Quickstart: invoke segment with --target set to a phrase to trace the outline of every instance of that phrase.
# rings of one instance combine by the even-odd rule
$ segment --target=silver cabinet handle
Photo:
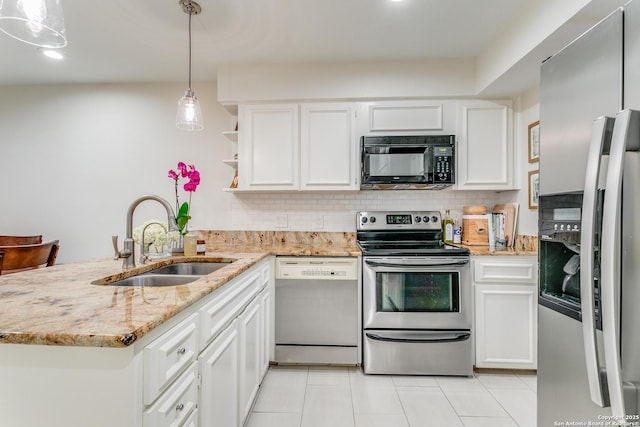
[[[177,410],[175,411],[182,411],[184,408],[184,404],[181,403],[177,405],[175,409]]]
[[[601,381],[599,361],[596,344],[595,304],[594,297],[595,241],[595,235],[600,231],[596,229],[597,220],[598,186],[602,155],[609,153],[611,142],[611,135],[615,120],[609,117],[600,117],[593,122],[590,145],[588,156],[582,207],[580,266],[580,292],[583,336],[589,389],[592,401],[601,407],[609,406],[605,399],[607,395],[606,384]]]
[[[186,352],[186,348],[182,347],[178,349],[177,352],[180,355],[184,355]]]

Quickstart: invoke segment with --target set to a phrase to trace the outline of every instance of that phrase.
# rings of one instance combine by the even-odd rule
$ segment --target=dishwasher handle
[[[470,332],[465,331],[453,332],[445,332],[425,331],[423,332],[415,332],[409,333],[395,332],[391,333],[379,332],[364,332],[367,338],[378,341],[405,343],[434,343],[457,342],[469,340],[471,335]]]

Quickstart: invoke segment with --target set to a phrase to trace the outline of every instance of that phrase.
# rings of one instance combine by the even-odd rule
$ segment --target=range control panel
[[[441,230],[441,215],[439,211],[409,211],[405,212],[389,211],[368,211],[366,212],[358,212],[356,220],[357,222],[356,226],[358,231],[375,230]]]

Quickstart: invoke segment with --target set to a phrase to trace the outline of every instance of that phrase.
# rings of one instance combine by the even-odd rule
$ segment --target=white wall
[[[185,89],[183,84],[91,85],[2,87],[0,92],[0,168],[4,179],[0,180],[0,234],[44,234],[45,239],[60,239],[61,248],[58,257],[59,262],[112,255],[111,234],[119,234],[121,243],[125,232],[126,211],[131,202],[142,194],[155,193],[171,201],[175,200],[172,180],[167,177],[167,171],[181,161],[195,164],[202,174],[202,184],[194,194],[192,215],[194,227],[213,228],[228,228],[230,198],[219,189],[232,179],[233,171],[221,163],[222,158],[230,156],[231,147],[221,133],[230,126],[228,113],[216,102],[215,83],[193,85],[202,105],[206,130],[197,134],[178,130],[174,125],[177,102]],[[145,202],[135,216],[134,226],[150,218],[165,219],[166,214],[152,202]]]
[[[235,151],[232,143],[220,134],[232,128],[235,119],[216,101],[216,83],[197,83],[194,88],[202,103],[205,131],[198,133],[183,132],[175,128],[174,119],[177,101],[185,89],[182,84],[88,85],[3,87],[0,91],[0,167],[4,179],[0,180],[0,234],[44,234],[45,239],[60,239],[61,245],[58,261],[64,262],[112,255],[111,234],[120,234],[121,243],[125,232],[126,212],[131,202],[142,194],[154,193],[174,202],[173,183],[166,173],[180,161],[195,164],[202,174],[202,183],[193,197],[192,226],[198,229],[257,229],[355,231],[354,219],[356,211],[376,209],[450,209],[460,216],[463,205],[486,205],[490,208],[497,203],[516,201],[520,203],[520,234],[536,234],[536,212],[526,209],[526,191],[478,192],[445,190],[439,191],[371,191],[347,193],[259,193],[235,194],[222,191],[232,180],[233,170],[221,162]],[[525,150],[515,152],[519,162],[526,167],[526,124],[537,118],[537,93],[520,98],[521,113],[516,107],[516,146]],[[134,227],[148,219],[164,219],[164,210],[151,202],[145,202],[135,213]],[[282,216],[286,217],[287,227],[277,227]],[[526,169],[519,176],[526,190]]]

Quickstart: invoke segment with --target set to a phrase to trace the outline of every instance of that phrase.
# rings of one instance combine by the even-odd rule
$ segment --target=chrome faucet
[[[157,224],[163,228],[166,235],[168,232],[167,227],[165,227],[162,223],[155,221],[153,221],[148,223],[143,227],[142,232],[140,244],[141,251],[140,256],[140,264],[144,264],[147,259],[149,258],[148,253],[145,256],[145,237],[144,239],[146,229],[151,225]]]
[[[115,253],[115,259],[123,259],[123,269],[130,269],[135,267],[134,242],[132,237],[133,227],[133,214],[138,205],[144,201],[149,200],[153,200],[158,202],[164,206],[167,212],[168,218],[168,231],[179,231],[174,212],[169,202],[161,197],[154,195],[143,195],[132,202],[127,212],[126,223],[126,237],[125,237],[122,251],[118,250],[117,236],[112,236]],[[145,252],[143,248],[141,252]]]

